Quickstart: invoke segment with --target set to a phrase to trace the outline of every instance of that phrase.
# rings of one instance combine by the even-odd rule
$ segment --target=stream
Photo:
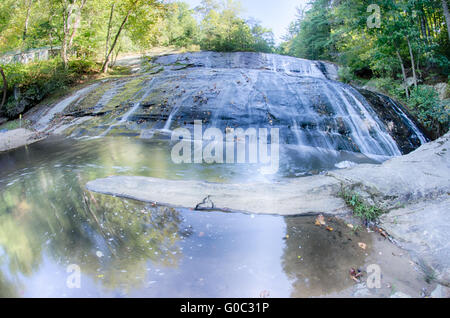
[[[85,87],[47,109],[34,113],[35,129],[55,135],[34,144],[0,154],[0,296],[27,297],[326,297],[331,296],[388,297],[398,290],[419,297],[426,283],[406,253],[376,233],[370,233],[354,221],[325,216],[326,226],[316,225],[316,216],[290,217],[169,208],[90,192],[85,189],[86,182],[110,176],[143,176],[174,180],[196,180],[224,183],[268,183],[290,178],[321,174],[327,171],[363,163],[377,163],[412,151],[428,140],[400,106],[386,97],[337,82],[337,67],[329,63],[265,54],[200,52],[164,56],[154,59],[144,72],[127,78],[105,80]],[[191,129],[197,121],[222,133],[232,128],[275,128],[280,130],[279,167],[276,174],[264,174],[259,163],[229,164],[175,164],[171,157],[170,132],[178,128]],[[367,277],[365,270],[371,263],[382,267],[383,286],[370,291],[364,282]],[[364,278],[357,283],[348,272],[360,268]]]
[[[167,160],[168,150],[163,142],[138,140],[124,137],[76,141],[60,138],[52,138],[0,155],[0,192],[0,296],[31,297],[316,297],[350,292],[355,284],[348,273],[349,269],[366,266],[369,254],[374,255],[387,247],[371,247],[378,239],[364,231],[355,232],[342,221],[334,218],[326,218],[333,231],[315,225],[315,217],[286,217],[214,212],[201,212],[183,209],[173,209],[87,192],[84,187],[87,181],[111,175],[140,175],[171,179],[194,178],[218,182],[263,179],[247,167],[235,165],[221,170],[207,165],[173,165]],[[80,288],[68,288],[71,275],[67,270],[73,264],[80,267]],[[357,247],[362,240],[367,244],[367,251]]]

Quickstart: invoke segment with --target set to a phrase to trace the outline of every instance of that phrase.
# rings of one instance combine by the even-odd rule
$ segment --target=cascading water
[[[408,123],[410,128],[411,128],[419,139],[421,143],[422,144],[426,143],[427,139],[424,135],[412,121],[405,113],[402,109],[398,104],[398,103],[393,100],[389,97],[387,97],[394,110],[398,115],[402,117],[404,121]]]
[[[80,90],[68,97],[64,99],[55,105],[42,116],[36,123],[35,128],[40,131],[47,129],[50,123],[56,114],[63,111],[71,104],[78,101],[83,98],[91,91],[99,85],[98,83],[91,85]]]
[[[300,59],[272,54],[199,52],[157,57],[152,61],[161,71],[155,74],[142,74],[142,91],[136,94],[138,101],[130,100],[134,106],[121,116],[120,120],[112,124],[97,122],[95,127],[89,127],[89,121],[70,131],[75,136],[88,134],[99,135],[97,126],[109,126],[100,136],[110,135],[115,127],[122,126],[131,131],[135,131],[135,136],[155,138],[155,132],[166,132],[179,127],[191,128],[195,120],[201,120],[205,128],[212,127],[225,131],[229,128],[279,128],[282,153],[296,170],[302,172],[318,169],[327,169],[345,161],[369,162],[378,161],[410,151],[426,141],[421,132],[394,101],[388,99],[385,110],[374,106],[357,89],[337,81],[337,67],[330,63]],[[392,130],[391,124],[382,116],[384,111],[390,111],[389,119],[397,129]],[[131,120],[134,125],[123,125]],[[404,133],[397,133],[402,128]],[[408,147],[404,146],[406,139]]]
[[[133,114],[138,110],[141,105],[142,100],[144,100],[151,92],[152,87],[151,86],[153,79],[152,79],[149,84],[149,88],[147,87],[145,92],[143,93],[138,102],[135,102],[128,112],[125,113],[118,122],[111,125],[110,125],[108,129],[99,136],[102,137],[107,136],[110,131],[114,128],[122,125],[127,122],[132,114]]]

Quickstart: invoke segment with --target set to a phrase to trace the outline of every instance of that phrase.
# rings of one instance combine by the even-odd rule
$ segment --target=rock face
[[[449,99],[450,97],[450,91],[447,83],[439,83],[435,85],[434,84],[434,89],[437,91],[439,99],[442,100]]]
[[[359,192],[372,201],[390,210],[390,212],[381,218],[381,225],[407,249],[411,251],[424,271],[431,277],[437,278],[440,283],[450,286],[450,220],[450,132],[443,137],[433,142],[424,145],[408,155],[392,159],[380,165],[360,165],[351,169],[331,172],[328,174],[341,181],[343,185]]]
[[[330,63],[306,60],[270,54],[200,52],[162,56],[152,59],[150,64],[143,66],[144,72],[134,76],[102,82],[90,92],[76,93],[50,110],[37,125],[39,129],[50,127],[76,137],[99,137],[121,135],[150,138],[166,135],[178,127],[192,130],[194,121],[202,121],[204,129],[214,127],[224,132],[231,128],[279,128],[282,155],[287,160],[282,164],[293,168],[288,170],[295,175],[328,170],[343,161],[374,163],[415,150],[425,139],[419,129],[395,103],[387,99],[380,102],[381,97],[376,96],[374,105],[354,87],[336,81],[338,68]],[[49,120],[62,111],[67,122],[59,128],[49,124]],[[89,117],[89,120],[73,123],[73,117]]]
[[[359,92],[369,101],[377,115],[383,122],[387,124],[387,128],[391,136],[393,137],[403,154],[409,153],[428,141],[428,139],[419,128],[421,125],[410,116],[404,107],[387,96],[363,89],[358,89]]]
[[[408,204],[445,197],[450,193],[450,155],[449,151],[450,147],[450,132],[447,135],[433,142],[425,144],[415,151],[405,156],[397,157],[387,161],[380,165],[361,164],[350,169],[332,171],[328,172],[328,176],[332,176],[351,188],[364,194],[374,203],[387,209],[393,209]]]

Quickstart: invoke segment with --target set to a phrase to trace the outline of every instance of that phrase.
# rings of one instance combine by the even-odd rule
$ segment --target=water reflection
[[[129,142],[125,139],[106,139],[102,141],[87,141],[76,143],[65,141],[47,141],[1,155],[0,188],[0,297],[100,297],[104,296],[165,297],[258,297],[262,291],[269,291],[271,297],[319,296],[344,289],[352,284],[348,277],[348,267],[362,264],[366,255],[354,247],[358,238],[342,224],[333,223],[334,231],[330,232],[315,226],[313,217],[293,218],[217,213],[203,213],[187,210],[176,210],[87,192],[84,187],[87,181],[113,174],[142,175],[171,178],[199,178],[213,181],[237,178],[238,172],[189,166],[175,166],[166,160],[166,149],[158,143]],[[70,289],[65,285],[69,274],[65,271],[71,263],[81,267],[81,289]]]

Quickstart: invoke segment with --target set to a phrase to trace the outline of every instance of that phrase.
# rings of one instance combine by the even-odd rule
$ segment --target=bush
[[[7,102],[0,111],[0,113],[10,118],[14,118],[39,103],[46,97],[54,93],[59,90],[63,90],[84,76],[93,74],[97,71],[98,67],[94,62],[87,60],[73,60],[69,62],[67,69],[64,68],[59,58],[27,64],[11,64],[3,65],[4,70],[8,83],[8,98]]]
[[[338,71],[339,80],[345,83],[349,83],[355,80],[356,78],[353,72],[350,67],[340,67]]]
[[[370,85],[375,86],[375,88],[379,91],[397,99],[405,100],[404,99],[404,88],[402,84],[395,80],[391,78],[375,78],[369,81]]]
[[[76,59],[77,60],[73,60],[69,61],[68,66],[68,70],[72,75],[87,74],[93,74],[97,73],[100,66],[92,60],[88,60]]]
[[[412,89],[410,93],[410,97],[407,103],[408,107],[415,116],[416,116],[423,126],[432,131],[438,136],[445,134],[448,130],[449,126],[450,106],[449,100],[443,101],[439,100],[436,90],[432,87],[424,85],[420,85],[416,89]]]
[[[353,210],[353,214],[358,217],[364,221],[377,221],[381,215],[385,213],[385,211],[377,206],[368,204],[364,200],[359,194],[355,192],[342,189],[340,195],[344,200],[349,207]]]

